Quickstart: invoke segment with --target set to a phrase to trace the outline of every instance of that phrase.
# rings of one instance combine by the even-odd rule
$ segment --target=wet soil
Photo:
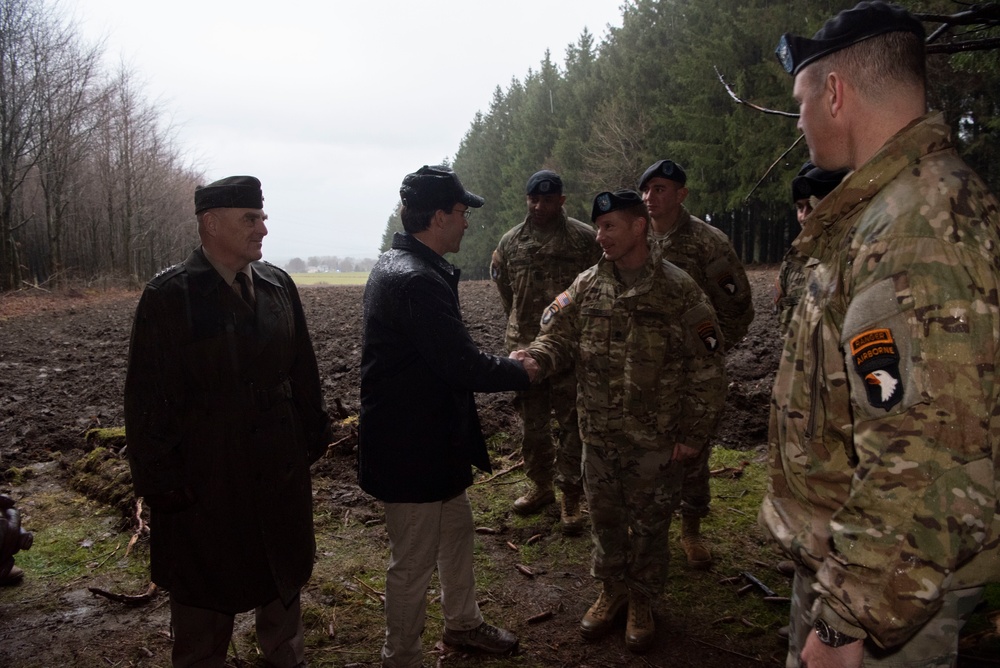
[[[67,484],[90,447],[84,436],[90,427],[123,425],[122,400],[130,326],[139,292],[122,291],[49,293],[36,290],[0,295],[0,473],[0,491],[22,501],[27,529],[46,514],[31,505],[33,498],[60,499],[83,514],[97,512]],[[169,665],[166,596],[142,607],[120,605],[92,597],[87,588],[115,585],[97,576],[63,584],[37,596],[26,596],[13,587],[0,589],[0,666]],[[643,658],[629,656],[620,642],[609,648],[580,642],[577,630],[579,616],[596,590],[584,567],[566,575],[567,607],[573,611],[543,625],[520,624],[523,652],[517,665],[753,666],[770,665],[753,657],[742,657],[723,636],[699,644],[674,631]],[[747,337],[728,355],[729,397],[717,441],[725,446],[759,454],[766,440],[769,391],[778,359],[777,325],[769,304],[775,267],[750,270],[758,315]],[[362,286],[302,288],[301,293],[319,363],[326,399],[333,416],[346,419],[358,412]],[[379,506],[355,488],[352,452],[356,439],[350,419],[340,425],[335,448],[340,456],[323,459],[314,470],[320,497],[332,516],[378,518]],[[504,316],[493,287],[489,282],[465,282],[459,287],[464,315],[473,338],[484,350],[503,353]],[[519,432],[510,393],[477,396],[485,434]],[[358,659],[326,659],[317,653],[311,662],[332,665],[376,665],[381,629],[376,626]],[[522,610],[537,609],[531,593],[513,580],[505,593]],[[497,559],[509,559],[503,540],[483,542]],[[465,665],[459,660],[448,660],[448,665]],[[781,657],[776,643],[773,658]]]

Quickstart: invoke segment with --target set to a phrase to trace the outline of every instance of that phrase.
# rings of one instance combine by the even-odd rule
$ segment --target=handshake
[[[531,382],[534,383],[539,371],[539,366],[537,362],[527,351],[522,349],[513,351],[510,353],[509,357],[520,362],[527,373]]]

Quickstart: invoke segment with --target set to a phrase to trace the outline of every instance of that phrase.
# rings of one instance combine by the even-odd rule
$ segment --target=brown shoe
[[[569,536],[577,536],[582,533],[584,526],[584,522],[581,507],[581,495],[579,491],[572,491],[568,492],[564,491],[561,498],[561,530],[564,535]]]
[[[580,625],[580,633],[586,639],[591,640],[599,638],[608,632],[613,626],[615,619],[628,603],[629,595],[626,585],[622,581],[609,582],[605,581],[603,589],[597,600],[588,610],[582,619]]]
[[[0,586],[10,586],[19,584],[24,579],[24,571],[15,565],[12,565],[7,573],[0,576]]]
[[[516,499],[513,504],[513,510],[520,515],[530,515],[539,512],[541,509],[555,501],[555,495],[551,485],[543,487],[532,482],[532,487],[528,493]]]
[[[709,568],[713,559],[710,549],[700,533],[700,518],[694,517],[682,517],[681,544],[686,556],[689,567],[700,570]]]
[[[645,594],[630,590],[628,600],[628,614],[626,630],[626,648],[634,653],[643,653],[649,649],[653,642],[655,629],[650,600]]]

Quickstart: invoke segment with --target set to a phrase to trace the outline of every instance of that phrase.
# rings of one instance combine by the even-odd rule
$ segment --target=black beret
[[[260,180],[251,176],[231,176],[216,181],[204,186],[196,186],[194,197],[196,213],[213,208],[232,208],[263,209],[263,199]]]
[[[806,162],[798,174],[792,181],[792,200],[796,201],[814,196],[821,200],[838,186],[849,170],[845,169],[832,172],[815,167],[811,162]]]
[[[875,36],[892,32],[910,32],[924,40],[925,34],[923,24],[904,9],[896,5],[877,0],[859,2],[854,8],[843,11],[827,21],[819,31],[810,39],[786,33],[781,38],[775,52],[779,61],[788,73],[794,75],[807,65],[840,50]]]
[[[400,197],[404,206],[420,210],[450,209],[458,202],[470,207],[477,208],[483,206],[485,199],[466,190],[455,172],[446,166],[429,166],[425,165],[415,172],[405,176],[400,189]]]
[[[660,177],[675,181],[683,187],[686,183],[686,173],[680,165],[670,160],[660,160],[647,168],[640,179],[638,187],[640,191],[643,190],[649,180],[655,177]]]
[[[614,211],[631,208],[643,204],[642,196],[634,190],[618,190],[613,192],[603,192],[598,194],[594,200],[591,217],[591,222],[596,222],[596,219],[600,216]]]
[[[563,184],[559,175],[550,170],[542,170],[532,175],[528,180],[526,186],[526,195],[541,194],[552,194],[561,195],[563,191]]]

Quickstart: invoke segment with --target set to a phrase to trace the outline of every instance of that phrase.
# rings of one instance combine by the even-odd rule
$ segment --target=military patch
[[[901,401],[903,397],[903,384],[901,380],[899,366],[899,351],[889,328],[878,328],[863,332],[850,340],[850,347],[856,370],[864,384],[869,403],[874,407],[888,410]]]
[[[698,324],[696,328],[699,337],[709,352],[714,352],[720,347],[720,341],[713,322],[708,319]]]
[[[721,276],[717,279],[719,287],[729,296],[734,296],[738,290],[736,282],[732,274],[726,273]]]
[[[611,202],[609,194],[605,193],[599,196],[596,203],[598,209],[602,212],[608,212],[611,207]]]
[[[548,193],[552,186],[551,182],[546,180],[541,182],[538,187],[538,189],[542,194]]]
[[[555,316],[558,312],[571,304],[573,300],[568,292],[563,292],[556,296],[555,300],[548,306],[543,314],[541,322],[542,326],[548,324]]]
[[[491,279],[495,282],[498,280],[500,272],[500,261],[499,256],[497,251],[494,251],[492,255],[490,269]]]

